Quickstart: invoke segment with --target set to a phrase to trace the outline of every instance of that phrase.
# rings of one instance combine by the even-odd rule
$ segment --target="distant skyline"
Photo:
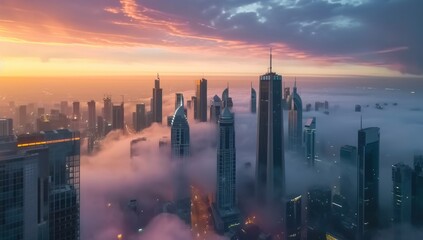
[[[319,0],[315,1],[283,0],[257,1],[252,0],[230,1],[205,1],[183,0],[171,5],[168,1],[124,0],[61,1],[43,0],[34,2],[30,1],[3,0],[0,6],[0,77],[21,76],[27,77],[46,76],[129,76],[152,75],[158,72],[170,75],[239,75],[256,76],[265,72],[263,65],[267,60],[270,46],[274,49],[274,64],[278,71],[285,75],[310,76],[347,75],[405,77],[423,75],[422,45],[423,33],[419,24],[422,20],[419,10],[423,8],[423,2],[418,0],[391,1],[373,0]]]

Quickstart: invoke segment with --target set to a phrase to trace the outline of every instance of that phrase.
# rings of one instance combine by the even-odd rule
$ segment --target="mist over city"
[[[423,240],[423,32],[421,27],[423,2],[418,0],[332,0],[210,1],[184,0],[173,2],[158,0],[26,1],[4,0],[0,2],[0,240],[348,240]]]

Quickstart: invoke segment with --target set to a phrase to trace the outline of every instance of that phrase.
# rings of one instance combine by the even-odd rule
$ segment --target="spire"
[[[269,72],[272,73],[272,48],[270,48],[270,65]]]
[[[157,73],[157,80],[160,80],[159,73]]]
[[[296,76],[294,79],[294,88],[296,88]]]

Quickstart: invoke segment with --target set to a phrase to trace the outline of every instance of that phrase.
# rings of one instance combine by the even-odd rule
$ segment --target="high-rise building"
[[[194,112],[193,117],[194,115],[194,119],[197,119],[198,114],[197,107],[198,103],[197,102],[197,98],[196,96],[192,96],[191,99],[193,107]]]
[[[80,214],[79,210],[80,202],[80,136],[79,132],[73,132],[66,129],[51,131],[33,134],[22,135],[18,136],[18,145],[19,150],[34,151],[41,146],[48,147],[48,162],[49,166],[44,169],[49,169],[50,180],[48,199],[49,210],[48,215],[48,223],[49,235],[51,240],[58,240],[79,239],[80,225]]]
[[[370,239],[372,232],[378,225],[379,203],[379,157],[380,135],[380,129],[376,127],[370,127],[358,131],[358,188],[358,237],[361,239]]]
[[[195,104],[197,109],[195,119],[196,119],[201,122],[206,122],[207,120],[207,80],[203,78],[201,79],[196,81],[196,100]]]
[[[174,187],[175,191],[174,198],[176,202],[177,208],[177,215],[183,220],[187,223],[190,223],[191,214],[190,185],[187,178],[186,173],[186,161],[190,154],[190,130],[183,106],[180,106],[175,112],[172,122],[171,129],[171,154],[172,158],[176,161],[177,166],[176,177],[177,181],[175,181],[176,186]]]
[[[49,167],[41,164],[49,162],[41,153],[18,151],[15,137],[11,136],[4,136],[0,138],[0,238],[7,240],[15,239],[19,240],[46,239],[47,233],[46,222],[47,218],[46,214],[47,208],[44,206],[48,204],[45,198],[44,187],[48,184],[47,180],[49,176],[43,176],[43,167]]]
[[[222,102],[221,100],[216,94],[210,102],[210,121],[213,122],[218,123],[218,122],[220,115],[221,112]]]
[[[88,129],[91,133],[95,133],[96,129],[96,120],[97,122],[96,115],[96,102],[93,100],[92,100],[87,103],[88,105]]]
[[[68,102],[66,101],[61,101],[60,106],[60,112],[65,115],[68,115]]]
[[[231,225],[239,225],[239,211],[236,205],[237,201],[236,194],[236,159],[235,136],[234,117],[228,108],[224,108],[219,118],[218,123],[219,128],[217,150],[217,167],[216,190],[216,200],[213,211],[217,229],[221,232],[229,229]]]
[[[80,120],[81,118],[80,106],[80,102],[76,101],[74,102],[73,103],[73,118]]]
[[[288,147],[289,149],[294,151],[299,152],[301,151],[302,143],[302,110],[303,112],[302,105],[302,101],[297,91],[296,80],[295,82],[292,95],[290,97],[292,98],[291,103],[291,105],[288,116]]]
[[[111,96],[105,96],[103,100],[104,100],[103,112],[103,116],[105,120],[108,124],[112,124],[113,119],[113,115],[112,111],[113,107]]]
[[[412,224],[418,227],[422,227],[423,225],[423,155],[415,155],[414,158],[414,166],[412,186],[413,203],[412,204]]]
[[[285,239],[290,240],[301,240],[302,222],[302,195],[292,195],[294,196],[283,198],[283,214]]]
[[[20,107],[19,105],[18,117],[19,121],[19,125],[23,127],[27,124],[27,106],[25,105],[21,105]]]
[[[256,91],[253,87],[251,82],[251,99],[250,112],[252,113],[256,113],[257,104],[257,100]]]
[[[305,156],[307,164],[310,167],[314,167],[314,166],[316,155],[315,147],[316,143],[316,139],[315,135],[316,131],[316,118],[314,117],[312,118],[308,118],[306,121],[304,128],[304,144]]]
[[[330,187],[319,187],[315,186],[308,190],[307,195],[307,209],[306,207],[307,215],[307,232],[317,237],[312,238],[308,235],[308,239],[322,239],[321,236],[325,236],[326,230],[328,229],[330,217],[331,205],[331,199],[332,195]],[[316,236],[320,236],[320,238]]]
[[[125,125],[124,124],[124,104],[123,102],[119,105],[113,105],[112,111],[113,115],[112,124],[112,129],[115,130],[124,130]]]
[[[289,110],[290,110],[291,104],[290,99],[291,101],[290,92],[290,87],[284,87],[284,92],[283,96],[284,102],[283,100],[284,108],[284,109]]]
[[[227,89],[226,87],[222,93],[222,108],[224,108],[228,107],[230,110],[233,106],[233,102],[232,99],[229,95],[229,83],[227,87]]]
[[[409,166],[402,163],[397,163],[392,166],[392,173],[393,189],[392,193],[393,197],[393,222],[398,224],[402,224],[411,223],[412,205],[412,170]]]
[[[133,121],[134,127],[137,132],[139,132],[145,128],[146,126],[146,117],[145,104],[143,103],[136,105],[136,110]]]
[[[172,154],[172,158],[185,158],[190,156],[190,129],[186,117],[184,113],[184,109],[181,105],[175,112],[172,122],[171,131],[171,142]]]
[[[357,149],[355,146],[345,145],[340,148],[340,193],[346,200],[347,206],[343,206],[344,210],[350,214],[350,216],[355,216],[357,211],[357,153]]]
[[[184,106],[184,98],[182,93],[176,93],[175,96],[175,112],[176,110],[179,106]]]
[[[257,135],[257,149],[256,172],[256,195],[260,202],[267,201],[274,201],[280,200],[285,193],[285,171],[283,119],[282,104],[282,76],[272,72],[272,56],[270,53],[270,65],[269,72],[261,76],[259,82],[258,124]]]
[[[13,119],[7,118],[0,118],[0,137],[6,136],[10,136],[13,135]]]
[[[153,96],[152,101],[151,110],[153,114],[153,122],[162,123],[162,88],[160,88],[160,80],[159,75],[157,75],[157,79],[155,81],[155,86],[153,89]]]

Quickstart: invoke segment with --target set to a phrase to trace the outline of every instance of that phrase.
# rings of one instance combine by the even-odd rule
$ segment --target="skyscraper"
[[[252,113],[256,113],[257,104],[257,100],[256,91],[252,86],[252,82],[251,84],[251,99],[250,112]]]
[[[175,112],[179,106],[184,106],[184,98],[182,93],[176,93],[175,96]]]
[[[66,129],[59,129],[61,130],[49,131],[35,134],[23,135],[18,136],[18,145],[19,150],[34,151],[41,146],[48,147],[48,162],[49,166],[43,169],[49,169],[50,180],[48,197],[49,209],[48,215],[49,235],[51,240],[75,240],[79,239],[80,222],[80,214],[79,210],[80,202],[80,136],[79,132],[73,132]]]
[[[16,142],[13,138],[9,138],[1,137],[0,142],[0,238],[9,240],[13,239],[26,240],[37,239],[39,232],[38,224],[42,217],[42,211],[39,216],[39,207],[43,205],[40,199],[42,196],[38,190],[39,186],[40,167],[38,154],[28,154],[17,151]]]
[[[162,90],[160,87],[160,80],[159,75],[157,75],[157,79],[155,81],[155,86],[153,89],[152,107],[151,108],[153,115],[153,122],[162,123]]]
[[[322,239],[321,237],[325,235],[329,222],[330,218],[331,206],[331,196],[332,198],[331,188],[327,187],[314,186],[308,190],[307,195],[307,206],[306,210],[307,220],[307,225],[308,239]],[[313,235],[314,237],[309,236]]]
[[[96,129],[96,102],[93,100],[92,100],[87,103],[88,105],[88,129],[91,133],[95,133]]]
[[[358,235],[360,239],[369,239],[373,230],[378,226],[379,202],[379,156],[380,134],[380,129],[376,127],[370,127],[358,131]]]
[[[301,150],[302,142],[302,101],[297,91],[296,80],[293,88],[293,92],[291,96],[291,102],[290,100],[291,106],[289,111],[288,120],[288,145],[289,149],[295,151],[299,152]]]
[[[77,102],[73,102],[72,107],[73,105],[73,117],[77,119],[80,119],[81,115],[80,108],[80,102],[76,101]]]
[[[25,126],[27,122],[27,106],[25,105],[21,105],[20,107],[19,105],[18,117],[19,121],[19,125],[22,127],[26,127]]]
[[[136,109],[135,116],[133,120],[134,127],[137,132],[139,132],[145,128],[146,126],[146,117],[145,104],[143,103],[136,105]]]
[[[411,223],[412,205],[412,170],[409,166],[402,163],[397,163],[392,166],[392,176],[393,186],[392,190],[393,202],[393,219],[394,223],[400,224]]]
[[[216,94],[210,102],[210,121],[213,122],[218,123],[218,122],[220,115],[221,112],[222,102],[221,100]]]
[[[196,106],[197,110],[196,112],[197,114],[195,118],[201,122],[206,122],[207,120],[207,80],[203,78],[201,79],[196,81]]]
[[[412,215],[412,221],[413,225],[419,227],[423,226],[423,155],[415,155],[414,158],[414,167],[412,185],[412,193],[413,197],[412,210],[413,208]]]
[[[172,158],[176,161],[177,168],[176,175],[174,199],[176,201],[177,209],[177,215],[187,223],[190,223],[191,213],[190,185],[186,176],[186,160],[190,155],[190,130],[187,119],[184,113],[184,107],[180,106],[175,112],[172,122],[171,129],[171,154]]]
[[[315,146],[316,138],[315,140],[316,124],[316,118],[315,117],[307,119],[304,128],[304,140],[305,154],[307,165],[310,167],[314,167],[315,160],[316,154],[315,150]]]
[[[260,76],[259,87],[259,92],[257,142],[256,177],[256,195],[260,202],[267,201],[278,201],[285,193],[285,165],[284,152],[282,98],[282,76],[272,72],[272,56],[270,53],[270,65],[269,72]]]
[[[105,96],[103,100],[104,100],[103,112],[103,116],[107,124],[112,124],[113,118],[112,110],[113,106],[111,96]]]
[[[0,137],[13,135],[13,119],[7,118],[0,118]]]
[[[301,240],[302,214],[302,195],[292,195],[294,196],[284,198],[283,203],[283,207],[284,215],[283,213],[285,239],[290,240]]]
[[[216,190],[216,200],[213,213],[214,213],[215,222],[221,222],[221,224],[216,224],[220,231],[226,231],[230,226],[239,222],[238,216],[239,212],[236,206],[237,199],[236,198],[236,160],[235,137],[234,119],[233,115],[228,108],[224,108],[219,118],[218,123],[219,128],[217,150],[217,167]]]
[[[66,101],[61,101],[60,106],[60,112],[65,115],[68,115],[68,102]]]
[[[230,110],[233,106],[233,102],[232,99],[229,95],[229,83],[227,87],[227,89],[226,87],[222,93],[222,108],[224,108],[228,107]]]
[[[190,129],[185,115],[183,106],[180,106],[175,112],[173,117],[171,129],[171,142],[172,154],[172,158],[185,158],[190,156]]]
[[[125,125],[124,124],[124,104],[123,102],[119,105],[113,105],[112,112],[113,113],[112,128],[114,130],[124,130]]]
[[[349,212],[351,216],[355,216],[357,209],[357,175],[356,171],[357,167],[357,149],[355,146],[345,145],[340,148],[340,193],[346,200],[348,206],[343,206],[344,210],[345,211]]]

